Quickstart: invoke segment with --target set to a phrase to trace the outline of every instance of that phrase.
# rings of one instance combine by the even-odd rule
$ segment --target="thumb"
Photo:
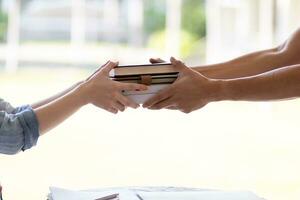
[[[86,80],[87,81],[94,77],[106,64],[108,64],[109,61],[106,62],[106,63],[97,69],[94,73],[89,76]]]
[[[151,64],[164,63],[165,63],[165,61],[159,58],[150,58],[150,60],[149,60]]]
[[[173,56],[172,58],[171,56],[170,61],[174,67],[176,69],[181,72],[182,72],[189,69],[186,65],[185,67],[185,64],[181,62],[182,61],[175,59]]]
[[[101,71],[105,73],[105,74],[109,74],[110,71],[117,66],[118,66],[118,64],[120,63],[116,62],[109,61],[107,64],[102,67]]]

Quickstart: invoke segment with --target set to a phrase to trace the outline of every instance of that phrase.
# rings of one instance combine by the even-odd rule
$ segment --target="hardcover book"
[[[112,80],[127,83],[137,83],[147,85],[149,89],[146,91],[124,91],[123,94],[131,98],[137,103],[142,104],[161,90],[176,81],[179,73],[170,63],[162,63],[164,64],[141,65],[133,65],[119,66],[113,69],[110,74],[110,77]]]

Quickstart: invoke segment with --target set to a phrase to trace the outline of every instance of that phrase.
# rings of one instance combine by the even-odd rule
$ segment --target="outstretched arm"
[[[223,80],[217,81],[219,85],[219,91],[217,96],[215,100],[228,100],[251,101],[258,101],[281,100],[295,98],[300,97],[300,64],[297,65],[289,66],[278,69],[273,70],[262,74],[250,77],[235,79]]]
[[[45,105],[60,98],[61,97],[67,94],[76,88],[84,82],[84,81],[82,81],[75,83],[75,84],[68,88],[48,98],[42,100],[38,102],[33,103],[31,106],[33,109],[37,109],[37,108]],[[85,80],[86,81],[90,80],[95,74],[99,72],[100,69],[101,71],[101,68],[99,68]],[[107,61],[106,65],[108,63]]]
[[[145,103],[144,107],[151,109],[160,109],[164,108],[180,110],[183,112],[188,113],[201,108],[211,102],[228,100],[245,101],[258,101],[279,100],[300,97],[300,64],[281,68],[257,75],[243,78],[231,79],[211,79],[204,76],[198,72],[189,68],[179,61],[172,58],[171,62],[180,72],[179,78],[171,85],[167,88],[161,91],[155,96]]]
[[[1,100],[0,101],[0,153],[9,154],[16,154],[21,150],[25,151],[35,145],[40,135],[45,133],[61,123],[83,106],[87,104],[92,104],[113,113],[117,113],[119,111],[124,111],[126,107],[138,108],[136,107],[140,106],[128,98],[122,95],[123,90],[131,91],[140,90],[147,90],[146,86],[137,84],[121,83],[113,81],[109,78],[109,71],[113,69],[118,63],[109,62],[102,67],[86,80],[80,83],[60,94],[46,100],[33,106],[23,106],[15,109],[7,103]]]
[[[36,109],[49,103],[56,100],[57,99],[58,99],[63,96],[67,94],[83,83],[84,82],[79,82],[75,84],[61,92],[58,93],[48,98],[42,100],[38,102],[36,102],[30,105],[34,109]]]
[[[218,64],[203,66],[195,67],[194,69],[206,76],[210,78],[220,79],[224,79],[237,78],[251,76],[259,74],[276,69],[287,66],[295,65],[296,64],[300,64],[300,29],[298,29],[285,43],[275,48],[267,50],[256,52],[234,59],[230,61]]]
[[[130,91],[135,90],[143,90],[147,89],[145,85],[133,84],[121,83],[110,80],[109,73],[118,63],[108,62],[104,67],[99,70],[86,80],[65,94],[46,104],[38,107],[34,109],[35,114],[36,113],[40,128],[40,134],[44,133],[61,123],[80,108],[85,105],[90,103],[96,106],[106,110],[112,113],[116,113],[119,111],[124,111],[126,107],[138,108],[136,107],[140,106],[128,98],[122,95],[121,91],[126,90]]]

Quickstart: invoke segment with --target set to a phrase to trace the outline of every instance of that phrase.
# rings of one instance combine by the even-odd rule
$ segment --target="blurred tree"
[[[197,40],[194,36],[194,35],[186,31],[182,30],[181,33],[181,40],[180,53],[183,58],[186,58],[193,54],[196,50],[196,48],[199,44],[199,39]],[[160,50],[164,49],[166,41],[166,31],[164,30],[160,31],[158,31],[152,34],[148,41],[148,46],[151,48],[155,49]]]
[[[180,49],[181,55],[185,58],[193,55],[194,54],[202,53],[204,42],[203,38],[205,38],[206,34],[206,28],[205,5],[205,0],[182,0],[182,16],[181,25],[182,29],[181,34],[181,45]],[[148,39],[148,46],[155,49],[159,50],[164,49],[165,45],[166,37],[165,29],[166,23],[166,0],[145,0],[145,20],[144,24],[145,28],[146,36]]]
[[[197,38],[202,38],[206,36],[206,27],[205,6],[205,1],[203,0],[183,0],[182,17],[182,28],[193,35]]]
[[[165,29],[166,21],[166,1],[164,0],[144,0],[144,28],[146,36],[147,37],[156,32]]]
[[[205,0],[183,0],[182,11],[182,28],[196,37],[201,38],[205,37],[206,33],[206,28],[205,5]],[[144,26],[146,35],[148,36],[155,32],[165,29],[166,21],[166,0],[144,0],[145,10],[144,14],[145,16]]]
[[[6,40],[7,28],[8,22],[7,13],[3,12],[2,7],[0,10],[0,42],[4,42]],[[0,3],[2,3],[1,1]]]

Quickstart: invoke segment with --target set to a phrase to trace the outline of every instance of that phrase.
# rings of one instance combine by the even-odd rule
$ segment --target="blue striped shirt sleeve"
[[[12,155],[18,153],[18,152],[27,150],[36,145],[39,137],[39,126],[38,121],[36,115],[33,110],[29,105],[20,107],[14,108],[8,105],[6,110],[2,108],[2,112],[0,109],[0,153]],[[3,106],[3,101],[2,104]]]

